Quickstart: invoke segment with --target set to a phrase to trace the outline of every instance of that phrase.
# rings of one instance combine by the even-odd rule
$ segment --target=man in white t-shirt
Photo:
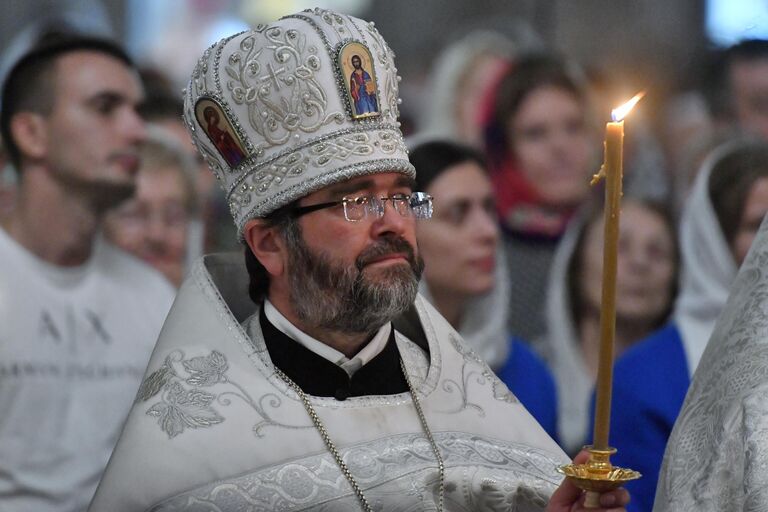
[[[109,41],[73,35],[45,35],[11,70],[4,84],[0,124],[9,155],[19,175],[18,202],[0,228],[0,511],[82,511],[87,507],[114,446],[174,294],[172,287],[161,275],[103,240],[99,233],[103,212],[132,195],[138,165],[137,148],[145,136],[145,128],[135,109],[144,94],[137,75],[126,53]]]

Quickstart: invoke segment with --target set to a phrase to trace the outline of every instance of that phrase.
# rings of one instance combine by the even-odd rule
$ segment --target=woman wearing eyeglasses
[[[134,196],[107,214],[104,224],[104,235],[116,245],[139,258],[165,275],[174,286],[179,287],[184,276],[191,247],[190,222],[197,210],[197,199],[192,177],[195,170],[193,161],[171,135],[159,126],[150,126],[149,136],[141,150],[142,165],[138,172],[136,192]]]
[[[556,430],[556,398],[553,378],[543,362],[520,340],[510,337],[507,327],[509,296],[509,281],[500,245],[492,187],[482,155],[473,149],[449,141],[429,141],[414,147],[409,157],[417,172],[416,188],[432,196],[435,202],[434,213],[430,222],[417,222],[417,241],[425,266],[420,289],[474,350],[484,359],[553,438]]]

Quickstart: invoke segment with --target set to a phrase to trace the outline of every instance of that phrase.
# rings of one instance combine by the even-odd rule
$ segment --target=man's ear
[[[46,126],[47,122],[43,115],[33,112],[25,111],[14,114],[10,122],[10,128],[11,134],[22,155],[34,159],[39,159],[44,157],[47,152],[48,144],[48,136]]]
[[[285,265],[287,253],[285,245],[274,226],[270,226],[264,219],[249,219],[244,228],[244,238],[256,258],[265,268],[271,276],[281,276],[285,271]]]

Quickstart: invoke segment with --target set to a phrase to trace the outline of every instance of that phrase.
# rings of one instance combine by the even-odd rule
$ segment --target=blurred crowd
[[[589,186],[603,159],[603,127],[615,97],[597,69],[587,70],[531,40],[517,41],[498,33],[478,30],[455,42],[436,60],[421,104],[402,106],[419,188],[434,196],[434,218],[419,222],[417,235],[425,266],[421,291],[490,365],[570,456],[589,442],[600,336],[604,222],[602,185]],[[667,119],[629,118],[626,123],[624,192],[619,236],[616,317],[616,359],[611,444],[619,450],[614,463],[641,471],[645,478],[628,486],[633,497],[629,510],[651,511],[662,454],[693,374],[737,271],[768,208],[768,41],[746,40],[712,55],[710,71],[695,88],[664,99]],[[105,115],[132,116],[121,129],[106,128],[76,117],[45,127],[35,117],[23,116],[25,102],[36,103],[34,115],[51,116],[83,91],[78,84],[40,92],[33,72],[3,86],[3,168],[0,175],[0,254],[5,262],[9,251],[26,251],[49,270],[68,273],[51,277],[63,291],[60,281],[91,263],[97,243],[128,253],[131,285],[137,301],[162,316],[172,300],[162,286],[180,287],[190,263],[205,253],[240,249],[223,192],[192,143],[183,122],[181,96],[161,69],[137,69],[127,62],[120,72],[137,76],[127,113],[119,113],[121,98],[102,98],[96,108],[119,109]],[[34,490],[35,454],[8,448],[24,437],[0,421],[0,500]],[[116,193],[90,177],[87,156],[96,145],[111,146],[122,140],[122,164],[134,183],[129,194]],[[6,380],[16,371],[8,359],[0,365],[0,417],[29,414],[30,404],[10,397]],[[143,317],[122,310],[131,336],[143,335],[135,366],[146,360],[160,324],[133,330]],[[38,168],[44,160],[60,173],[45,183]],[[78,77],[77,63],[72,63],[72,80],[105,81],[110,74]],[[100,205],[66,220],[69,210],[83,202]],[[62,231],[78,230],[84,242],[62,241]],[[27,326],[28,338],[42,338],[42,324]],[[60,327],[55,318],[47,328],[53,333],[68,329],[65,314]],[[0,290],[13,298],[12,280],[3,279]],[[61,254],[39,249],[45,244],[60,244]],[[55,80],[64,83],[68,67],[61,65]],[[49,398],[27,395],[45,408]],[[104,416],[104,421],[119,422],[120,413]],[[122,384],[138,386],[140,373]],[[39,41],[62,35],[40,32]],[[24,470],[10,467],[25,459]],[[72,348],[73,359],[86,348]],[[96,485],[85,476],[82,487]],[[99,330],[91,318],[88,329]]]

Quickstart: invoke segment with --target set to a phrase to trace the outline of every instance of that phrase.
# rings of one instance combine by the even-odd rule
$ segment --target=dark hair
[[[267,270],[255,256],[248,245],[244,243],[244,253],[245,263],[249,276],[249,295],[252,301],[257,304],[262,303],[268,292],[270,283],[270,276]],[[286,239],[289,234],[294,238],[301,237],[301,229],[297,219],[293,216],[291,212],[295,207],[295,202],[278,209],[263,218],[267,225],[276,228],[279,235]]]
[[[52,111],[54,103],[55,64],[60,56],[77,51],[97,51],[113,57],[122,62],[127,66],[133,68],[133,62],[118,44],[110,40],[94,36],[79,34],[72,32],[48,31],[38,39],[37,43],[13,65],[3,84],[0,117],[0,131],[7,148],[8,154],[15,167],[20,170],[21,153],[12,135],[11,128],[11,120],[19,112],[29,111],[47,115]]]
[[[731,245],[735,236],[742,217],[744,206],[748,195],[754,184],[759,178],[768,177],[768,144],[760,142],[754,142],[738,147],[726,154],[715,163],[710,174],[708,186],[711,202],[726,241]]]
[[[139,106],[137,110],[140,116],[146,121],[154,122],[167,120],[171,119],[182,123],[183,102],[178,98],[167,95],[157,95],[155,96],[148,96]]]
[[[734,63],[745,63],[768,59],[768,40],[758,39],[747,39],[735,44],[726,49],[714,53],[703,74],[704,80],[702,90],[712,115],[718,119],[728,119],[734,115],[730,71]]]
[[[564,60],[549,55],[531,55],[521,59],[503,76],[496,90],[493,110],[484,132],[487,155],[492,165],[497,166],[509,156],[508,142],[510,138],[508,131],[509,121],[516,113],[527,96],[533,91],[546,86],[552,86],[570,93],[580,102],[586,102],[588,98],[586,84],[577,78],[575,71],[569,68]]]
[[[139,73],[144,90],[144,99],[136,110],[145,121],[152,122],[174,121],[183,124],[183,101],[180,95],[176,92],[170,79],[162,70],[152,67],[144,67],[139,69]]]
[[[425,191],[433,180],[450,167],[467,162],[477,163],[483,169],[487,168],[485,160],[482,153],[468,146],[447,140],[436,140],[419,144],[409,152],[409,160],[416,170],[415,186],[418,190]]]
[[[586,312],[586,306],[581,289],[580,279],[584,262],[583,253],[588,231],[603,214],[602,201],[592,201],[581,211],[582,227],[575,244],[571,258],[568,264],[566,278],[567,294],[569,301],[571,316],[576,325]],[[676,231],[676,225],[674,216],[669,206],[665,203],[644,198],[630,197],[626,201],[638,204],[659,216],[663,221],[669,232],[673,245],[673,260],[674,272],[670,284],[670,301],[665,310],[661,313],[652,327],[657,329],[664,323],[671,313],[678,290],[678,281],[677,277],[680,267],[680,253]]]

